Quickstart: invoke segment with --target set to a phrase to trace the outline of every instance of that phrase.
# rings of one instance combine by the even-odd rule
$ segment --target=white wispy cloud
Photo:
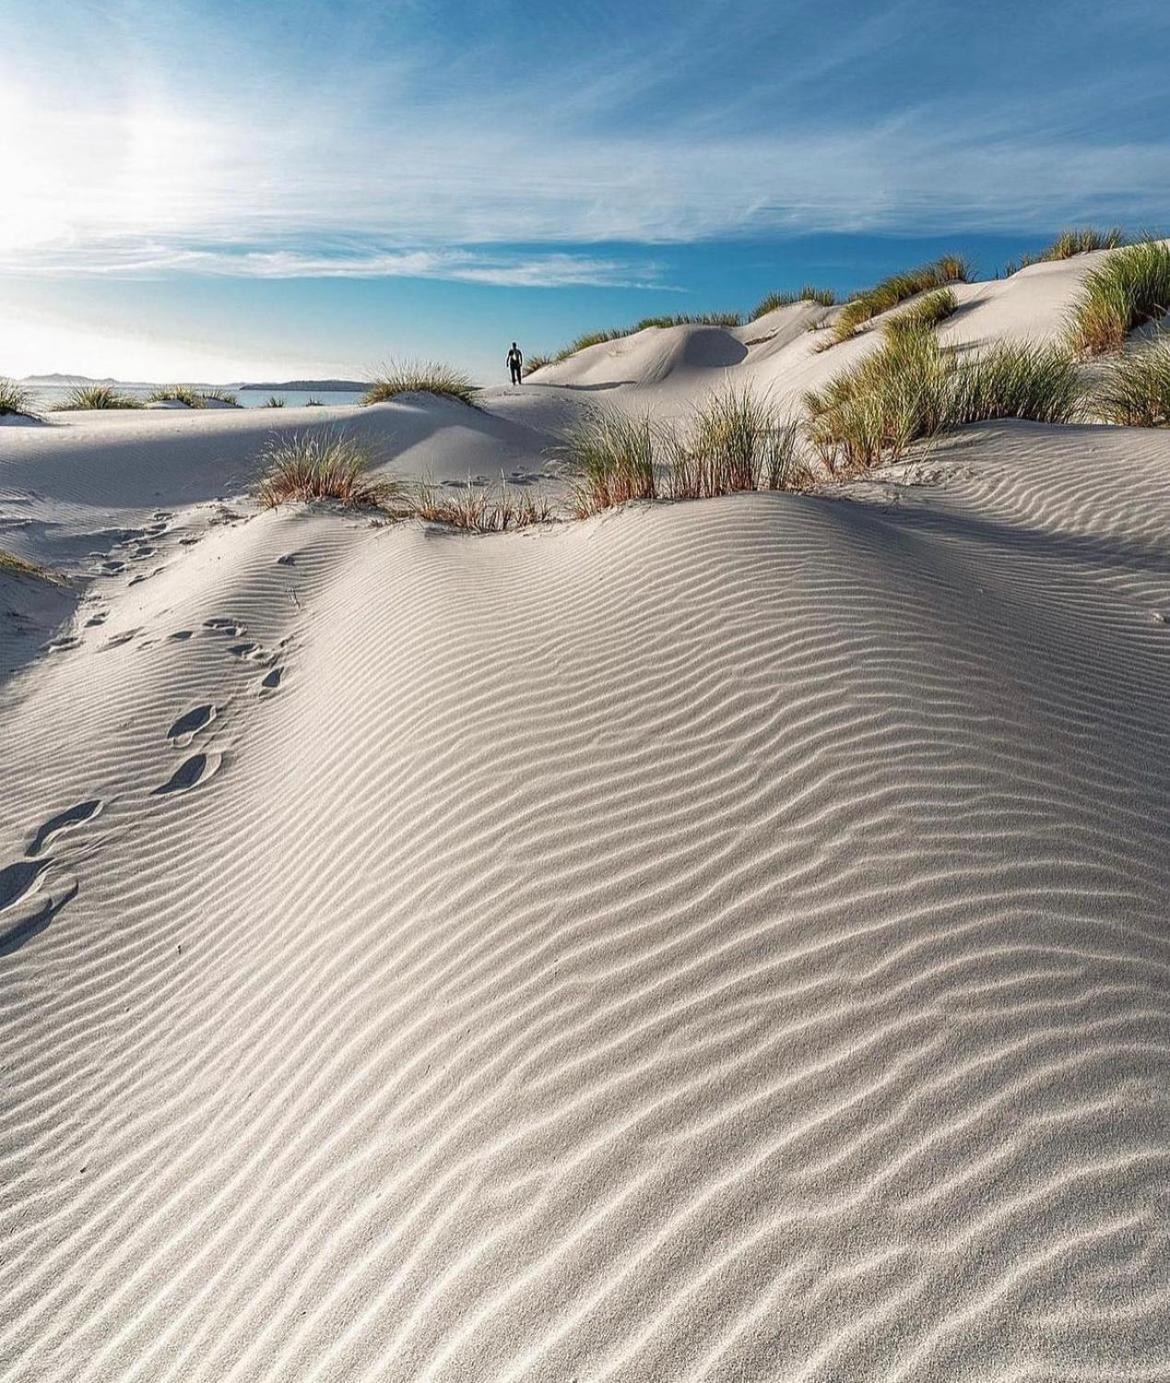
[[[50,54],[30,23],[11,38],[15,58],[0,94],[0,127],[6,130],[4,210],[0,217],[0,271],[49,275],[203,273],[259,277],[422,277],[517,286],[649,286],[660,281],[652,250],[620,256],[605,248],[817,231],[1042,229],[1095,213],[1151,224],[1166,215],[1170,141],[1160,132],[1139,138],[1085,128],[1083,103],[1107,110],[1116,88],[1030,91],[988,104],[954,90],[919,100],[912,85],[876,116],[847,91],[833,102],[817,94],[867,55],[895,53],[913,32],[918,8],[903,1],[872,6],[844,38],[779,71],[750,65],[763,36],[818,13],[815,5],[710,7],[680,5],[653,45],[634,28],[627,9],[598,0],[573,18],[533,13],[531,24],[548,60],[524,63],[482,30],[478,42],[455,41],[438,16],[397,43],[370,41],[378,23],[425,18],[431,7],[303,6],[304,41],[276,36],[272,52],[229,19],[168,5],[165,25],[151,30],[148,10],[110,0],[116,40],[90,50],[80,23],[68,47]],[[733,83],[715,80],[746,59],[752,75]]]

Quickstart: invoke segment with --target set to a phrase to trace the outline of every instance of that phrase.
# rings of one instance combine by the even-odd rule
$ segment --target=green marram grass
[[[563,434],[557,452],[566,465],[571,484],[570,508],[576,516],[583,517],[632,500],[653,499],[657,496],[655,429],[648,414],[633,417],[594,409]]]
[[[808,483],[808,471],[799,454],[799,427],[781,414],[772,401],[748,388],[727,387],[711,395],[697,407],[685,438],[671,432],[663,437],[669,453],[671,498],[698,499],[745,491],[797,489]]]
[[[1170,427],[1170,339],[1160,339],[1133,352],[1120,355],[1107,363],[1092,392],[1089,406],[1093,415],[1108,423],[1124,426],[1145,427]]]
[[[522,374],[526,377],[547,366],[554,363],[552,355],[537,353],[525,358]]]
[[[96,384],[76,387],[70,390],[65,402],[57,407],[57,411],[140,409],[145,406],[142,401],[119,391],[114,386]]]
[[[1070,341],[1073,349],[1085,355],[1097,355],[1121,349],[1129,332],[1137,327],[1160,318],[1170,311],[1170,245],[1160,241],[1146,241],[1117,250],[1088,273],[1073,309],[1070,327]]]
[[[1023,268],[1034,264],[1066,260],[1085,253],[1121,247],[1127,243],[1127,236],[1122,228],[1114,227],[1103,230],[1090,227],[1066,229],[1048,246],[1037,254],[1023,255],[1005,266],[1004,275],[1010,276]]]
[[[954,283],[969,281],[972,271],[968,261],[959,256],[949,255],[915,269],[891,276],[869,289],[857,294],[845,303],[833,324],[833,342],[840,342],[850,338],[875,317],[922,293]]]
[[[392,361],[371,379],[361,401],[364,406],[389,401],[406,394],[428,394],[455,399],[474,408],[478,389],[463,371],[443,363],[429,360],[414,361]]]
[[[941,288],[928,293],[886,320],[883,325],[883,330],[887,335],[927,330],[931,330],[951,316],[957,311],[959,304],[954,292],[949,288]]]
[[[741,314],[733,312],[709,312],[648,316],[628,327],[607,329],[584,333],[560,350],[552,359],[552,363],[559,363],[591,347],[621,339],[650,328],[667,328],[688,325],[711,326],[732,328],[744,325]]]
[[[1001,418],[1018,418],[1050,423],[1073,422],[1081,413],[1085,390],[1072,355],[1058,346],[1005,342],[969,356],[941,348],[933,332],[922,329],[886,334],[881,348],[822,387],[805,395],[806,434],[831,473],[851,473],[902,459],[913,443],[973,422]]]
[[[748,320],[753,321],[783,307],[805,302],[810,302],[826,307],[834,306],[837,301],[837,295],[834,290],[821,288],[806,283],[798,292],[777,292],[768,295],[759,302],[749,315]]]

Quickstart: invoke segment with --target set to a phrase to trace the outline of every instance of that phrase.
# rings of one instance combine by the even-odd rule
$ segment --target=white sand
[[[974,1380],[1166,1379],[1170,1332],[1170,725],[1170,435],[1114,429],[1004,425],[967,429],[923,461],[822,498],[772,494],[632,509],[557,529],[483,538],[305,508],[258,514],[234,496],[270,418],[223,413],[84,418],[0,438],[1,546],[84,570],[103,559],[125,565],[90,582],[59,647],[0,684],[0,1000],[5,1041],[0,1358],[4,1378],[71,1380]],[[389,405],[354,418],[385,441],[397,470],[538,467],[541,439],[575,391],[527,386],[480,416],[444,403]],[[612,392],[674,409],[674,372]],[[1009,286],[985,285],[986,334],[1007,330]],[[692,395],[725,368],[689,365]],[[107,525],[143,529],[115,549]]]

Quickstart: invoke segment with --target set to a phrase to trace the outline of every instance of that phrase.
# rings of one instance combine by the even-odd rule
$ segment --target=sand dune
[[[700,503],[635,507],[576,524],[480,538],[309,506],[257,513],[237,493],[270,419],[228,413],[101,418],[5,435],[0,445],[1,544],[91,575],[57,644],[0,686],[0,964],[7,1081],[0,1131],[0,1369],[11,1379],[779,1380],[1148,1380],[1166,1377],[1170,1314],[1170,853],[1166,849],[1170,784],[1170,436],[1121,429],[992,425],[967,429],[915,462],[825,495],[751,494]],[[543,440],[589,391],[548,387],[488,395],[486,412],[408,400],[351,417],[406,471],[540,468]],[[667,410],[728,368],[706,332],[599,357],[644,372],[617,393]],[[988,290],[954,329],[995,335],[1030,310],[1012,298],[1059,275],[1032,271]],[[92,559],[104,525],[137,529]]]

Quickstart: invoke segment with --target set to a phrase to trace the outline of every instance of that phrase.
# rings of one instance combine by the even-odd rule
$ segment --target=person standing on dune
[[[506,358],[506,362],[510,370],[511,384],[516,385],[522,383],[523,354],[514,340]]]

